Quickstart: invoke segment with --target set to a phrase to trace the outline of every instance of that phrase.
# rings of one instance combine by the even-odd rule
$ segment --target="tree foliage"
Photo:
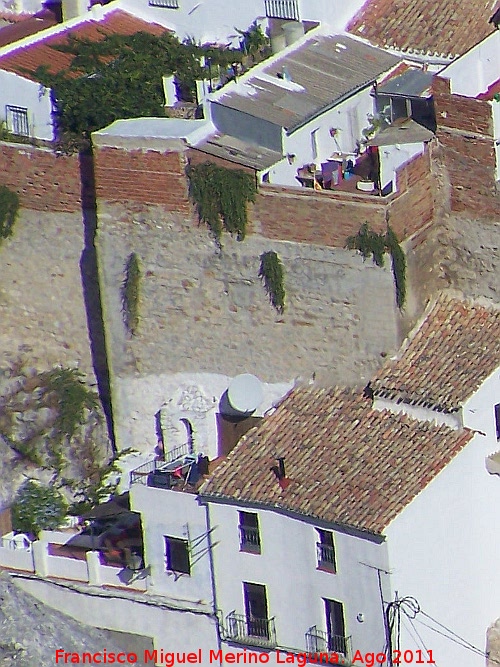
[[[21,487],[17,493],[12,506],[12,523],[15,530],[37,535],[40,530],[46,529],[53,530],[59,527],[64,519],[67,509],[67,503],[61,494],[53,486],[45,486],[29,480]]]
[[[88,142],[92,132],[108,125],[116,120],[136,117],[164,115],[164,98],[162,77],[173,74],[185,84],[185,88],[194,91],[195,81],[202,71],[192,49],[185,48],[170,32],[157,36],[142,32],[128,36],[114,34],[106,35],[98,42],[70,37],[67,42],[51,47],[73,55],[69,68],[52,76],[46,66],[40,67],[33,73],[44,86],[51,88],[53,97],[53,114],[58,136],[66,141]]]
[[[170,31],[157,36],[144,32],[138,32],[132,35],[104,34],[102,39],[97,42],[70,36],[65,43],[50,47],[69,54],[73,57],[68,68],[54,75],[46,65],[39,67],[31,74],[52,92],[53,114],[57,134],[61,146],[69,150],[88,145],[91,133],[108,125],[118,119],[165,115],[164,106],[163,76],[175,75],[177,89],[187,101],[195,100],[196,80],[203,78],[203,70],[200,64],[200,55],[208,55],[214,64],[241,61],[241,52],[229,49],[180,42]]]

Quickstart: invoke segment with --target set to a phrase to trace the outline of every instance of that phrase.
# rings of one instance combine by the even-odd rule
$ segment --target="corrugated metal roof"
[[[234,85],[217,97],[219,103],[281,126],[291,131],[324,109],[334,106],[354,92],[372,84],[379,76],[399,63],[399,58],[347,36],[331,36],[315,35],[300,45],[297,49],[271,61],[270,63],[243,77]]]
[[[433,137],[434,133],[413,120],[407,118],[405,119],[400,119],[396,121],[388,127],[380,132],[372,139],[368,141],[368,145],[373,146],[387,146],[399,144],[404,144],[424,142],[430,141]]]
[[[255,144],[251,144],[225,134],[218,133],[211,136],[206,140],[195,146],[196,149],[209,155],[219,157],[243,166],[249,167],[258,171],[265,169],[282,159],[281,153],[263,147]]]
[[[66,43],[69,35],[92,41],[99,41],[109,34],[130,35],[142,31],[157,35],[164,33],[166,29],[158,24],[150,23],[137,18],[121,10],[115,10],[105,15],[100,19],[89,18],[65,30],[46,36],[42,36],[38,41],[10,52],[0,58],[0,69],[10,71],[29,79],[36,80],[30,73],[42,65],[46,65],[50,73],[55,74],[69,67],[74,56],[69,53],[64,53],[51,47]]]
[[[406,97],[420,97],[427,98],[432,95],[431,87],[434,74],[430,72],[426,72],[420,69],[409,69],[401,74],[392,78],[377,87],[378,93],[386,95],[398,95]]]

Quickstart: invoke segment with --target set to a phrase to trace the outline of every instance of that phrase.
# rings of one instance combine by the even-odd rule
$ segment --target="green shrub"
[[[64,498],[54,487],[42,485],[30,480],[21,487],[17,493],[12,506],[12,523],[14,530],[37,535],[40,530],[46,529],[53,530],[58,528],[65,519],[67,508],[67,504]]]

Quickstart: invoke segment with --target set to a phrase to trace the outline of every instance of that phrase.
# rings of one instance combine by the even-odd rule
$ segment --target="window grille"
[[[15,135],[29,137],[28,110],[27,108],[19,107],[10,105],[6,105],[6,114],[7,128],[9,132]]]
[[[173,9],[177,9],[179,8],[179,4],[178,0],[149,0],[149,6],[159,7]]]

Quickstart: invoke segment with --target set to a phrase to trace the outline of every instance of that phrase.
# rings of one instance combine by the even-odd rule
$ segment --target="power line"
[[[395,601],[388,603],[386,610],[386,619],[389,630],[389,643],[388,648],[392,655],[392,639],[394,634],[395,643],[399,650],[401,626],[401,622],[406,617],[414,630],[427,653],[431,655],[417,629],[413,621],[416,620],[424,626],[438,634],[455,643],[459,646],[472,652],[479,656],[488,658],[490,662],[495,664],[500,665],[500,660],[493,659],[484,651],[462,637],[457,633],[438,621],[422,610],[416,598],[409,596],[399,599],[396,592],[396,597]],[[441,630],[426,623],[417,616],[420,614],[443,630]],[[418,644],[412,634],[412,638],[418,646]]]

